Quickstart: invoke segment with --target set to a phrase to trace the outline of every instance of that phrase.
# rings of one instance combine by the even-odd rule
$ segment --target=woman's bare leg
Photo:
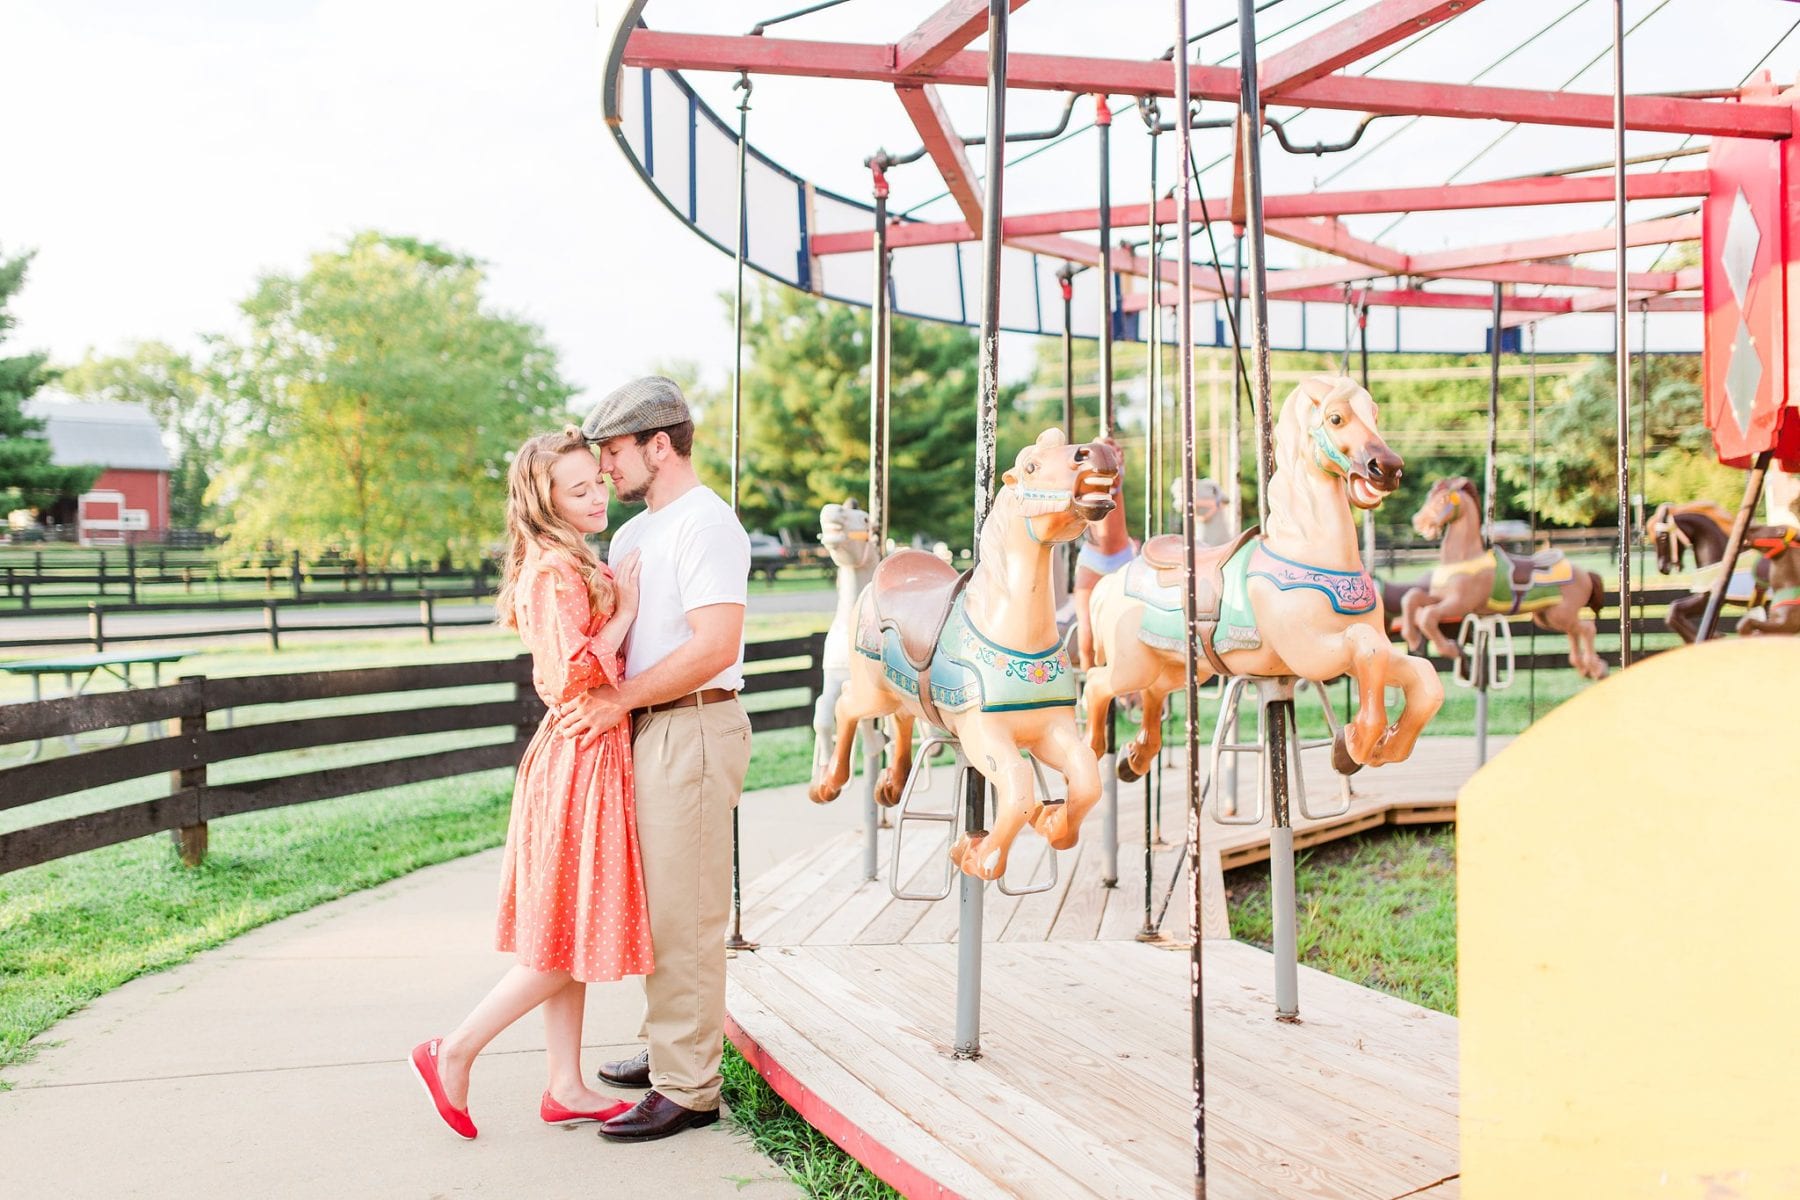
[[[452,1106],[466,1110],[470,1074],[475,1057],[501,1032],[548,1000],[571,981],[571,976],[565,971],[542,972],[520,965],[514,965],[455,1030],[443,1039],[439,1057],[439,1070],[446,1097]]]
[[[553,1099],[567,1109],[578,1112],[594,1112],[616,1102],[616,1098],[595,1091],[585,1085],[580,1059],[587,984],[573,978],[543,1003],[549,1075],[548,1088]]]

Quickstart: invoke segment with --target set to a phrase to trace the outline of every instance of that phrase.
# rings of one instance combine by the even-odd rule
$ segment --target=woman
[[[534,687],[549,709],[518,768],[502,868],[497,944],[519,960],[453,1032],[413,1048],[410,1062],[446,1125],[466,1140],[477,1135],[466,1104],[475,1056],[500,1032],[541,1005],[544,1011],[549,1073],[539,1112],[545,1123],[606,1120],[630,1105],[587,1088],[579,1063],[586,985],[652,971],[652,948],[636,832],[629,729],[624,723],[580,744],[555,733],[555,707],[592,687],[619,682],[620,647],[637,613],[637,555],[623,560],[616,577],[585,544],[584,536],[607,528],[607,491],[595,457],[572,425],[561,433],[534,436],[519,449],[509,472],[506,563],[496,603],[499,623],[517,628],[532,654]]]

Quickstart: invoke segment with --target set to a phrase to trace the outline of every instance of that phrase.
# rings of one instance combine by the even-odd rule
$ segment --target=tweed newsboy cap
[[[589,443],[599,443],[618,436],[673,426],[692,420],[691,413],[678,384],[666,377],[648,376],[631,381],[610,392],[596,404],[580,428]]]

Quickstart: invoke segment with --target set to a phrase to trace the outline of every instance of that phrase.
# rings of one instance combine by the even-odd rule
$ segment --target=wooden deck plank
[[[1147,1006],[1128,1000],[1111,1008],[1111,1020],[1096,1025],[1087,1014],[1114,990],[1096,987],[1126,955],[1157,961],[1156,952],[1108,945],[1077,956],[1040,946],[1022,947],[991,967],[982,1028],[987,1061],[1022,1090],[1053,1095],[1055,1082],[1072,1071],[1084,1103],[1118,1104],[1143,1113],[1147,1129],[1161,1134],[1160,1147],[1126,1138],[1123,1149],[1150,1153],[1146,1162],[1178,1182],[1187,1166],[1184,1150],[1193,1130],[1188,1102],[1190,1062],[1184,1039],[1160,1034],[1187,1006],[1180,973],[1164,969],[1159,989],[1133,989],[1134,996],[1155,1001]],[[1225,1023],[1249,1049],[1217,1045],[1219,1038],[1209,1034],[1207,1075],[1209,1159],[1264,1175],[1271,1161],[1285,1165],[1286,1194],[1394,1196],[1439,1179],[1454,1166],[1453,1153],[1392,1123],[1275,1076],[1289,1041],[1304,1035],[1268,1022],[1252,1030]],[[955,960],[931,947],[904,947],[904,956],[882,955],[884,975],[903,970],[906,956],[916,961],[915,977],[934,977],[941,995],[954,996]]]
[[[1022,898],[999,937],[1002,942],[1021,941],[1044,941],[1067,897],[1070,886],[1077,872],[1080,859],[1088,853],[1096,843],[1084,836],[1072,850],[1060,853],[1058,866],[1059,874],[1057,886],[1049,891]]]
[[[802,944],[809,935],[828,919],[845,899],[860,890],[871,892],[882,886],[878,880],[870,884],[862,879],[862,857],[859,843],[841,835],[833,841],[840,847],[835,859],[822,860],[821,866],[830,868],[829,873],[810,877],[818,880],[816,888],[778,918],[762,925],[754,940],[770,945],[787,946]]]
[[[947,1057],[947,1048],[927,1025],[885,1003],[858,981],[816,965],[823,957],[842,952],[833,948],[808,948],[759,962],[763,970],[745,985],[779,1010],[805,1012],[807,1033],[841,1065],[865,1080],[878,1073],[877,1094],[918,1119],[994,1183],[1000,1195],[1086,1198],[1096,1194],[1125,1198],[1151,1194],[1160,1186],[1156,1177],[1123,1163],[1105,1161],[1104,1151],[1074,1126],[1060,1131],[1039,1127],[1028,1141],[1001,1122],[1031,1102],[999,1088],[980,1062],[958,1062]],[[1098,1180],[1069,1167],[1070,1160],[1100,1172]],[[1095,1184],[1118,1180],[1123,1187],[1096,1191]],[[880,1028],[881,1038],[869,1038],[869,1029]]]
[[[1097,934],[1109,891],[1103,885],[1105,868],[1099,848],[1099,829],[1084,829],[1081,844],[1087,847],[1077,860],[1065,899],[1047,935],[1048,941],[1092,941]]]
[[[1256,1086],[1277,1081],[1300,1110],[1350,1114],[1354,1125],[1370,1117],[1386,1123],[1394,1113],[1407,1113],[1405,1130],[1394,1136],[1427,1165],[1424,1173],[1436,1178],[1454,1169],[1458,1135],[1454,1097],[1446,1110],[1435,1093],[1421,1093],[1411,1072],[1396,1072],[1366,1050],[1352,1061],[1329,1041],[1330,1028],[1308,1022],[1289,1024],[1274,1022],[1272,1001],[1260,1010],[1241,1010],[1207,1024],[1209,1062],[1215,1053],[1231,1056],[1255,1077],[1246,1083],[1234,1080],[1231,1086]],[[1184,953],[1172,970],[1162,950],[1129,957],[1107,954],[1102,963],[1080,953],[1038,960],[1041,975],[1065,989],[1082,989],[1082,1005],[1104,1009],[1106,1029],[1120,1022],[1146,1031],[1144,1038],[1132,1044],[1131,1056],[1167,1056],[1185,1081],[1189,1050],[1187,1039],[1157,1034],[1177,1013],[1185,1021],[1188,1003]],[[1268,965],[1210,951],[1204,960],[1209,1012],[1215,992],[1237,976],[1255,990]],[[1131,984],[1097,996],[1091,982],[1097,971],[1112,975]],[[1309,1092],[1325,1097],[1331,1103],[1324,1108]],[[1311,982],[1310,973],[1303,977],[1303,989]]]
[[[892,868],[893,832],[888,830],[885,837],[878,835],[877,877],[874,881],[860,880],[851,895],[834,898],[835,906],[823,921],[803,939],[808,944],[850,944],[859,940],[859,935],[890,905],[897,903],[886,880]],[[907,839],[901,846],[900,870],[903,878],[909,878],[927,866],[941,871],[938,861],[939,848],[934,838]],[[861,837],[859,833],[856,860],[861,865]]]

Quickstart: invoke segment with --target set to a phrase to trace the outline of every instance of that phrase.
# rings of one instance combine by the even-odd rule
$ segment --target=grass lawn
[[[1297,854],[1297,949],[1300,962],[1353,982],[1453,1016],[1457,1012],[1455,834],[1451,827],[1425,830],[1399,829],[1374,832]],[[1227,877],[1232,937],[1268,949],[1272,935],[1267,866],[1234,870]]]

